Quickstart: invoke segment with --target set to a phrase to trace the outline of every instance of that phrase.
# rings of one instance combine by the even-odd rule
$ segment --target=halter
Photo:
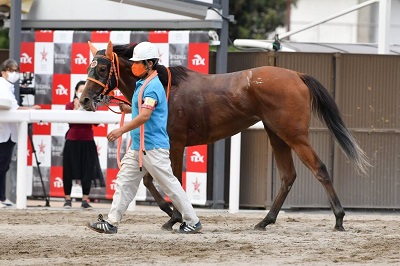
[[[119,77],[120,70],[119,72],[119,61],[118,57],[114,51],[113,53],[113,58],[111,59],[106,56],[102,55],[96,55],[90,65],[90,68],[87,79],[98,84],[104,88],[102,93],[100,94],[104,96],[108,94],[113,90],[118,87]],[[105,77],[101,77],[97,71],[96,71],[98,63],[104,63],[110,70],[107,79]],[[116,85],[113,87],[111,87],[112,77],[114,76],[116,81]]]

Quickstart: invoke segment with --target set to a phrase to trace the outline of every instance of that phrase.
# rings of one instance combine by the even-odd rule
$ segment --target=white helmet
[[[150,59],[156,58],[154,59],[159,59],[159,55],[158,50],[155,45],[149,42],[142,42],[138,44],[137,44],[134,49],[132,58],[129,60],[134,61],[140,61]]]

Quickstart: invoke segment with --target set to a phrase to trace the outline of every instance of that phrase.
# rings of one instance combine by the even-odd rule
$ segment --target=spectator
[[[101,171],[96,144],[95,145],[92,124],[75,124],[71,123],[67,132],[63,153],[63,182],[65,198],[64,208],[68,209],[72,207],[72,197],[71,199],[72,184],[73,180],[79,180],[82,187],[82,197],[81,208],[89,210],[93,208],[89,203],[89,196],[92,185],[92,181],[97,185],[104,186],[104,179]],[[85,82],[80,80],[75,87],[74,97],[73,101],[66,104],[66,110],[77,110],[81,109],[79,102],[80,97],[84,88]]]
[[[6,174],[9,168],[11,160],[13,149],[17,141],[17,123],[0,123],[0,208],[8,207],[12,207],[13,203],[6,198]],[[12,59],[6,59],[0,66],[1,75],[0,80],[0,96],[1,98],[10,100],[12,104],[10,110],[33,109],[40,109],[40,106],[36,105],[29,107],[19,106],[14,93],[14,84],[18,81],[20,76],[18,63]]]

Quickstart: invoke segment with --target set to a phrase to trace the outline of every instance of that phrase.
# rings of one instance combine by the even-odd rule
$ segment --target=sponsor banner
[[[65,43],[69,44],[73,42],[73,37],[74,31],[72,31],[56,30],[55,32],[54,30],[53,42],[56,43]]]
[[[39,122],[37,123],[32,123],[34,137],[36,135],[50,135],[51,133],[51,123],[47,122]],[[43,109],[51,109],[51,105],[46,105],[40,104],[42,110]]]
[[[108,146],[108,142],[106,138],[104,137],[94,137],[94,140],[97,148],[97,152],[99,157],[100,165],[102,169],[106,169],[108,165],[107,162],[108,156],[107,158],[108,150],[107,152]]]
[[[25,42],[30,43],[34,43],[35,41],[35,31],[22,31],[21,34],[21,42],[23,43]]]
[[[53,41],[53,39],[54,31],[50,30],[37,30],[35,33],[35,41],[38,42],[47,42],[52,43]]]
[[[102,123],[100,124],[94,125],[93,128],[94,136],[101,136],[103,137],[107,135],[107,124]]]
[[[208,47],[208,43],[191,43],[189,44],[188,55],[188,68],[195,71],[205,74],[207,74],[209,70],[209,53],[207,49]]]
[[[70,101],[70,92],[69,88],[71,87],[70,80],[70,75],[66,74],[55,74],[53,75],[52,98],[52,103],[55,104],[64,104],[64,105]]]
[[[190,31],[189,36],[189,43],[202,43],[207,44],[207,48],[206,50],[208,53],[208,48],[209,38],[208,34],[204,34],[204,31]]]
[[[85,31],[74,31],[73,36],[73,43],[84,43],[87,47],[88,40],[89,42],[92,34],[90,33],[92,32]]]
[[[50,173],[49,192],[49,196],[54,197],[64,197],[63,174],[63,170],[62,166],[52,166],[51,169]]]
[[[67,123],[51,123],[51,135],[54,136],[59,136],[64,138],[62,139],[65,139],[66,132],[67,132],[69,128],[69,124]],[[65,110],[65,105],[52,105],[51,108],[53,110]],[[65,140],[63,140],[63,144],[64,142]]]
[[[131,31],[111,31],[110,38],[111,42],[112,40],[113,45],[118,44],[129,44],[130,40]]]
[[[113,141],[115,142],[108,142],[107,163],[107,167],[109,168],[113,168],[118,169],[117,155],[118,149],[117,141]],[[123,138],[123,140],[121,144],[120,154],[120,158],[122,161],[122,159],[125,154],[127,149],[126,147],[127,145],[126,138]],[[104,139],[107,141],[105,137]]]
[[[170,53],[169,48],[169,44],[161,43],[156,43],[155,45],[157,46],[158,50],[160,56],[159,63],[167,67],[171,66],[170,65],[169,62],[169,55]]]
[[[27,169],[25,182],[26,188],[26,195],[29,196],[27,197],[32,196],[32,192],[33,176],[33,170],[31,165],[29,166],[28,164]]]
[[[89,65],[90,56],[90,51],[89,47],[87,43],[73,43],[72,45],[71,58],[71,72],[75,74],[87,74],[87,69]]]
[[[187,147],[186,150],[186,170],[187,172],[191,172],[206,173],[207,171],[207,145],[200,145],[198,146]]]
[[[65,138],[64,137],[56,136],[51,136],[51,165],[54,166],[63,166],[63,151]]]
[[[189,35],[190,31],[170,31],[169,34],[169,43],[172,44],[188,44],[189,42]]]
[[[52,93],[53,75],[51,74],[36,74],[34,75],[35,83],[35,104],[46,105],[51,105],[53,101]]]
[[[50,74],[50,75],[54,73],[53,69],[54,55],[54,43],[46,42],[35,42],[35,47],[34,58],[35,56],[34,65],[34,73],[37,74]]]
[[[58,73],[67,74],[71,73],[71,54],[72,44],[68,43],[55,43],[54,46],[54,74]]]
[[[192,204],[205,205],[207,198],[206,189],[207,191],[207,173],[190,172],[186,172],[186,191]]]
[[[50,167],[46,167],[41,165],[40,167],[34,166],[32,168],[33,172],[32,177],[32,196],[44,196],[44,189],[45,189],[47,196],[49,192],[50,169]],[[43,186],[42,184],[43,181]]]
[[[91,33],[91,37],[90,41],[93,43],[107,43],[110,39],[110,31],[94,31]]]
[[[28,134],[27,147],[27,164],[28,166],[32,166],[32,155],[33,157],[32,150],[33,150],[32,146],[32,142],[30,141],[30,137]],[[33,130],[31,129],[33,128],[29,129],[27,130]],[[30,126],[32,126],[31,124]]]
[[[117,168],[107,168],[106,175],[106,198],[111,200],[115,191],[115,185],[116,179],[119,169]]]
[[[128,43],[139,43],[145,41],[149,41],[149,32],[145,31],[139,31],[141,32],[136,31],[134,32],[132,32],[130,36],[130,42]]]
[[[163,30],[165,31],[150,31],[149,34],[149,40],[147,41],[154,43],[169,43],[168,38],[169,37],[168,32],[168,31]]]
[[[23,42],[21,43],[20,58],[20,69],[21,73],[28,72],[34,73],[34,59],[35,43],[33,42]]]
[[[34,135],[33,138],[33,145],[34,149],[33,152],[37,151],[36,152],[36,154],[38,161],[39,165],[42,167],[51,167],[51,136],[49,135]],[[38,166],[36,161],[34,157],[32,162],[33,166]],[[33,156],[35,156],[34,153]]]
[[[169,44],[169,66],[183,66],[187,67],[188,65],[188,44]]]
[[[91,41],[97,49],[105,49],[109,40],[116,44],[123,45],[145,41],[151,41],[157,46],[160,57],[160,63],[167,67],[181,65],[193,70],[204,73],[208,73],[208,32],[204,31],[103,31],[64,31],[39,30],[35,31],[22,31],[21,36],[20,68],[22,73],[29,72],[34,73],[34,77],[32,87],[35,87],[36,95],[26,95],[23,102],[30,105],[38,104],[44,109],[65,110],[65,104],[73,100],[75,84],[79,81],[87,79],[87,69],[92,57],[87,41]],[[46,168],[42,171],[46,184],[46,189],[50,189],[49,182],[51,183],[51,196],[63,196],[63,191],[53,183],[61,181],[57,177],[62,178],[62,151],[65,140],[65,134],[69,128],[67,123],[44,123],[33,123],[33,142],[40,165],[38,168],[28,140],[28,163],[30,167],[31,179],[34,184],[31,194],[37,196],[43,195],[43,191],[38,174],[38,169]],[[93,127],[101,167],[105,177],[106,187],[92,188],[91,196],[111,199],[114,192],[113,187],[118,170],[117,159],[117,142],[109,143],[106,139],[106,134],[120,125],[116,124],[100,124]],[[196,181],[186,181],[186,172],[206,174],[207,145],[185,148],[187,155],[184,159],[183,188]],[[152,198],[141,182],[136,200],[146,200]],[[124,134],[121,150],[121,160],[124,155],[130,139],[129,134]],[[81,196],[81,186],[77,183],[74,195]],[[115,90],[115,97],[125,99],[119,90]],[[200,196],[195,196],[194,201],[200,202]],[[119,111],[118,105],[111,106],[114,110]],[[107,111],[107,107],[103,106],[98,109]],[[199,179],[200,186],[205,183]],[[129,115],[125,120],[131,119]]]

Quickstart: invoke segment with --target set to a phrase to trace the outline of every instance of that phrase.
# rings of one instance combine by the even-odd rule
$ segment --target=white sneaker
[[[4,203],[0,201],[0,210],[2,208],[6,208],[7,207]]]
[[[14,203],[12,202],[8,199],[5,199],[7,200],[0,202],[7,207],[11,207],[14,206]]]

